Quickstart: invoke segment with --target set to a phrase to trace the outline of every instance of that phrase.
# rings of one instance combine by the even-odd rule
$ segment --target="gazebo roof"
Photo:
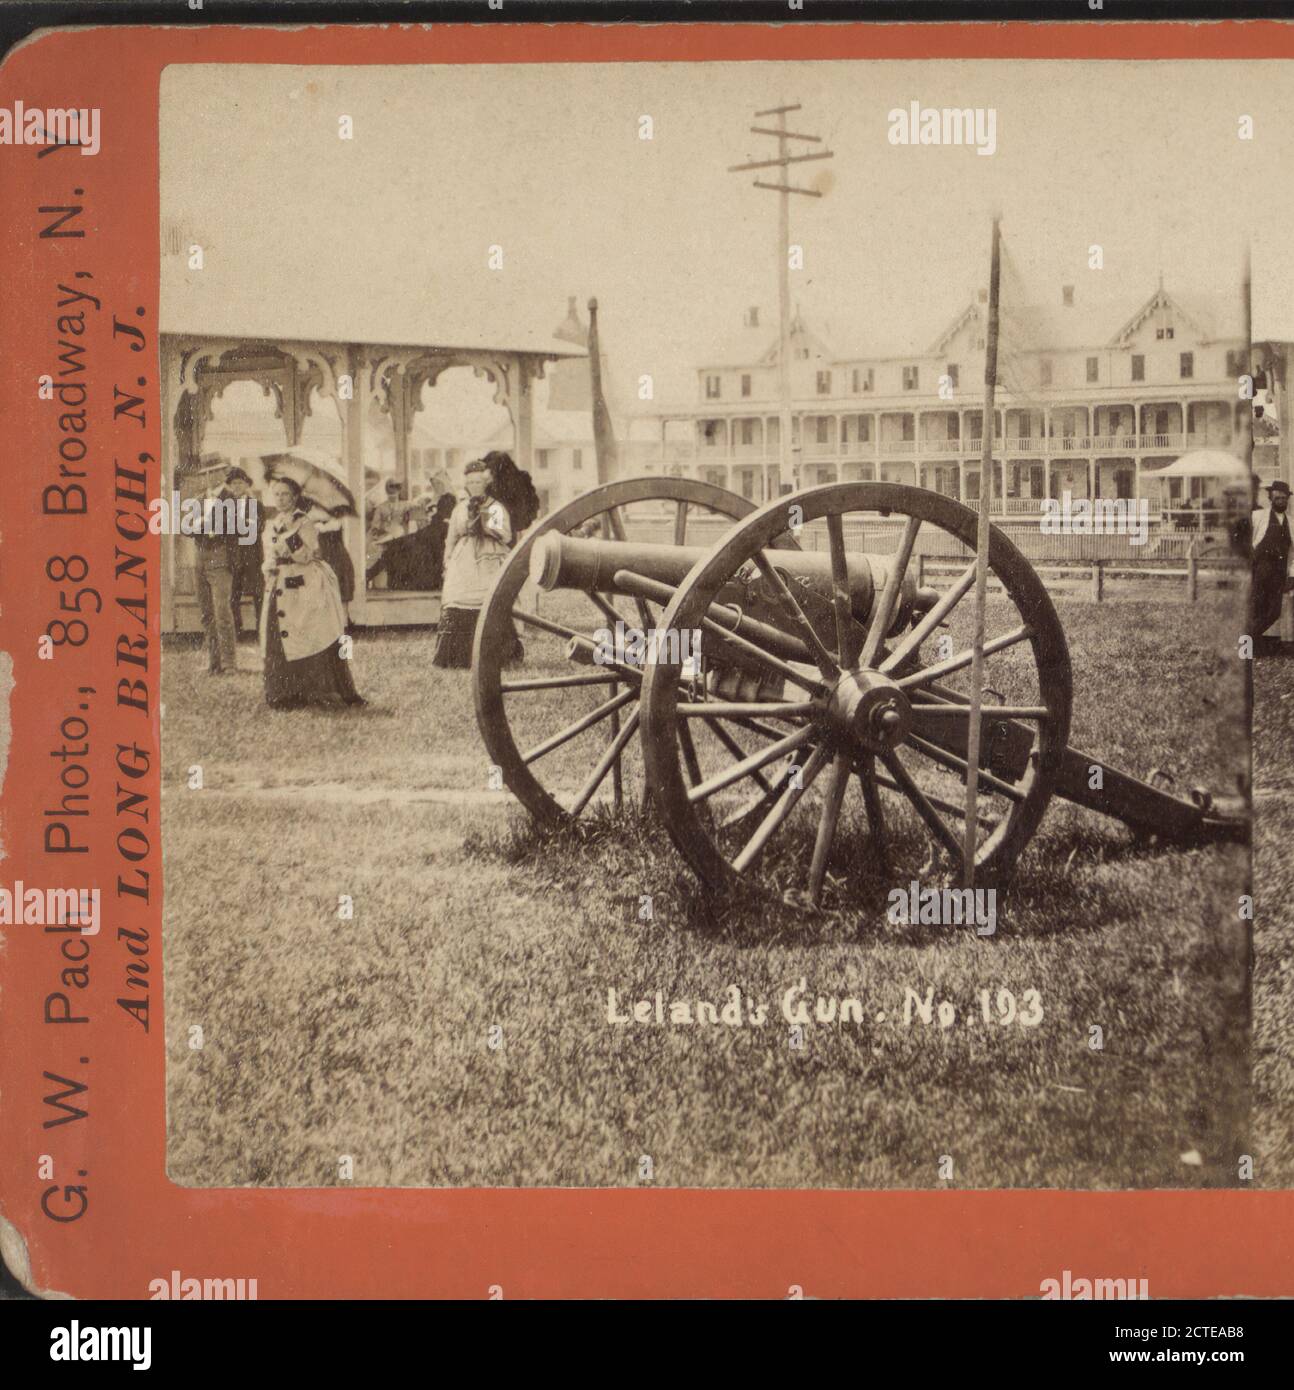
[[[174,274],[162,280],[161,331],[165,335],[258,342],[362,344],[371,346],[527,353],[551,359],[587,357],[584,347],[554,338],[552,330],[520,322],[491,304],[472,311],[427,302],[425,297],[392,287],[359,295],[340,289],[304,305],[287,295],[265,294],[218,295],[195,277]]]

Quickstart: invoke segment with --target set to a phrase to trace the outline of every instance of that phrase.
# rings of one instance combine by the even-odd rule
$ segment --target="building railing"
[[[1177,455],[1198,448],[1230,448],[1230,438],[1194,433],[1076,435],[1045,438],[1038,436],[998,436],[994,446],[995,458],[1032,458],[1062,459],[1107,454],[1165,453]],[[804,462],[864,459],[980,460],[983,450],[982,438],[972,437],[964,439],[854,440],[839,442],[796,444],[792,453]],[[646,441],[630,441],[621,445],[621,452],[641,466],[656,463],[734,464],[759,467],[779,464],[781,455],[775,446],[668,443],[664,446]]]

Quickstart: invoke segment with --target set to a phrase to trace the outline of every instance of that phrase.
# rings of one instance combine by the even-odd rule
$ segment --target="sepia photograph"
[[[1251,792],[1275,860],[1294,811],[1286,664],[1294,646],[1285,355],[1294,331],[1287,237],[1294,197],[1252,137],[1294,111],[1279,63],[921,61],[301,66],[212,62],[166,66],[160,92],[162,814],[165,887],[167,1174],[182,1187],[1120,1189],[1282,1186],[1292,1181],[1289,954],[1250,875]]]

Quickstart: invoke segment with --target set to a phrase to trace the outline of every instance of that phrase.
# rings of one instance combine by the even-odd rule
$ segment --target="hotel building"
[[[1220,487],[1210,479],[1156,478],[1161,470],[1191,449],[1232,449],[1245,408],[1237,381],[1247,368],[1240,294],[1212,297],[1172,293],[1161,285],[1141,305],[1083,306],[1070,285],[1058,289],[1054,304],[1002,307],[996,406],[994,512],[1037,514],[1040,500],[1068,492],[1075,498],[1148,497],[1152,512],[1209,505]],[[791,477],[783,474],[780,449],[778,333],[752,308],[737,339],[698,366],[696,406],[634,417],[623,472],[668,471],[709,480],[759,502],[800,487],[836,481],[877,480],[916,484],[974,504],[980,493],[987,293],[979,292],[923,351],[886,355],[845,355],[829,344],[797,313],[791,326]],[[1257,427],[1254,471],[1275,473],[1275,453]],[[1253,352],[1256,371],[1264,354]]]

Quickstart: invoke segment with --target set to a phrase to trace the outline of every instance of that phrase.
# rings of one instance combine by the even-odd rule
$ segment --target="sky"
[[[598,298],[604,346],[623,391],[650,373],[659,405],[696,400],[695,366],[737,332],[749,304],[775,325],[777,198],[728,166],[770,154],[773,142],[749,133],[756,110],[799,101],[790,127],[822,136],[834,159],[800,165],[792,177],[824,195],[792,199],[792,241],[804,246],[804,270],[792,272],[792,297],[810,324],[842,355],[895,354],[927,345],[986,280],[990,216],[1000,210],[1004,240],[1031,298],[1053,300],[1071,282],[1080,302],[1119,301],[1129,316],[1159,283],[1193,292],[1238,293],[1244,239],[1253,245],[1255,337],[1294,337],[1294,285],[1288,250],[1294,219],[1294,177],[1285,174],[1294,140],[1294,80],[1286,63],[839,62],[298,68],[272,65],[172,65],[161,87],[161,216],[205,249],[203,270],[163,256],[163,324],[197,331],[241,323],[297,337],[303,329],[418,323],[448,334],[548,336],[565,315],[567,295]],[[986,158],[971,148],[891,145],[888,112],[917,100],[924,107],[994,108],[997,151]],[[1088,269],[1090,244],[1102,245],[1104,269]],[[503,248],[503,269],[488,268],[489,247]],[[1240,116],[1252,117],[1254,139],[1239,139]],[[339,139],[339,116],[351,117],[353,139]],[[653,139],[640,139],[641,117],[651,116]]]

